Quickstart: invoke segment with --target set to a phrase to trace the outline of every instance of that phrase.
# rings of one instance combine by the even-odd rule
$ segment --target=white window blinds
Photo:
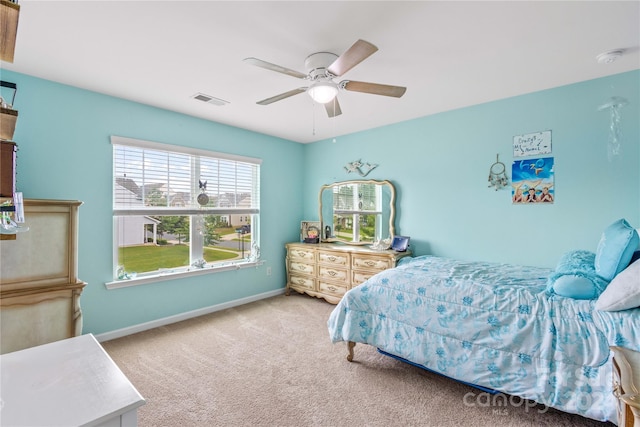
[[[182,215],[205,214],[252,214],[259,213],[260,160],[238,156],[113,136],[111,140],[114,147],[113,154],[114,179],[113,188],[113,207],[115,215],[140,215],[161,214]]]

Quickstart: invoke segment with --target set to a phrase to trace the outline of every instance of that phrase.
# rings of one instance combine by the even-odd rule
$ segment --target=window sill
[[[238,270],[262,265],[266,261],[249,261],[245,263],[238,263],[231,265],[204,268],[200,269],[196,268],[190,268],[186,270],[175,271],[175,270],[144,276],[139,276],[130,279],[113,281],[105,283],[105,287],[109,290],[154,283],[158,282],[183,278],[206,274],[217,273],[227,271]]]

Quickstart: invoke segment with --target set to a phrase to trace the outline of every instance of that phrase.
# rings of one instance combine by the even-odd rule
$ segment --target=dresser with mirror
[[[395,267],[401,258],[412,255],[410,251],[401,252],[390,249],[386,249],[395,235],[395,189],[391,181],[361,180],[338,182],[321,187],[319,195],[319,213],[321,226],[319,243],[290,243],[286,245],[287,295],[293,290],[323,299],[336,305],[346,292],[381,271]]]

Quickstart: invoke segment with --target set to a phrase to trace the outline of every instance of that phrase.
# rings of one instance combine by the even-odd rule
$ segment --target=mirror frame
[[[389,180],[350,180],[346,181],[340,181],[321,186],[319,194],[319,216],[321,227],[321,242],[337,242],[352,245],[361,246],[374,244],[378,240],[386,238],[388,236],[382,236],[378,239],[374,238],[374,241],[356,242],[334,237],[327,239],[324,233],[325,223],[322,212],[323,210],[322,195],[325,190],[329,190],[342,185],[365,184],[373,184],[383,186],[388,186],[390,190],[389,213],[389,238],[392,239],[395,235],[395,229],[394,225],[395,221],[395,207],[396,193],[394,185]],[[333,229],[333,218],[330,222]],[[335,234],[335,229],[331,231]],[[332,213],[333,211],[333,203],[332,205]]]

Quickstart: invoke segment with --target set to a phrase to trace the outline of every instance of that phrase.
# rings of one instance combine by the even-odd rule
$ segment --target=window
[[[259,257],[259,226],[260,160],[152,142],[113,136],[111,140],[113,148],[114,281],[107,284],[109,288],[159,280],[163,278],[217,271],[224,269],[255,265]]]

